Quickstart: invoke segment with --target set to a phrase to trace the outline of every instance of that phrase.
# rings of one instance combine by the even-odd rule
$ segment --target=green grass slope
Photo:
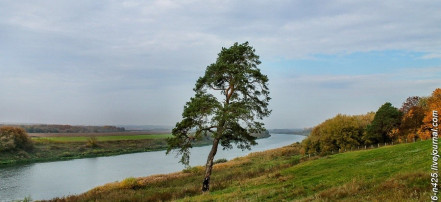
[[[240,199],[267,199],[273,200],[292,199],[329,200],[346,199],[351,201],[362,200],[370,201],[375,200],[383,201],[383,200],[419,199],[421,192],[428,191],[430,187],[429,173],[430,163],[430,141],[411,144],[405,144],[364,151],[349,152],[302,163],[275,173],[273,178],[263,177],[250,180],[246,183],[240,183],[220,192],[215,192],[208,196],[202,196],[197,199],[214,199],[229,198],[233,200]],[[426,197],[424,201],[429,200],[428,195]]]
[[[197,167],[180,172],[166,175],[159,175],[142,178],[129,178],[121,182],[108,184],[94,189],[81,195],[53,200],[58,201],[162,201],[167,200],[190,201],[337,201],[428,201],[430,197],[430,180],[429,176],[431,159],[430,153],[431,147],[431,141],[425,141],[414,143],[389,146],[376,149],[348,152],[325,157],[305,158],[299,154],[300,145],[296,144],[287,147],[256,153],[224,163],[215,165],[212,178],[211,193],[201,194],[200,190],[203,167]]]

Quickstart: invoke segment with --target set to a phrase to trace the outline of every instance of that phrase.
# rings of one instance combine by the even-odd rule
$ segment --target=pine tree
[[[209,135],[213,140],[213,144],[207,159],[202,189],[204,192],[209,190],[210,177],[212,172],[213,160],[217,152],[219,143],[225,149],[231,149],[234,142],[239,149],[250,149],[252,145],[256,145],[255,137],[251,136],[251,134],[265,131],[264,125],[261,121],[263,118],[269,116],[271,112],[268,108],[268,104],[270,100],[268,86],[267,88],[268,77],[262,73],[257,67],[260,63],[259,56],[255,54],[255,50],[246,42],[242,44],[235,43],[231,48],[222,48],[215,63],[211,64],[206,68],[205,75],[199,78],[194,89],[195,94],[185,106],[183,112],[181,121],[177,123],[172,132],[173,137],[168,140],[168,148],[167,153],[174,149],[178,150],[178,155],[181,155],[181,163],[188,165],[190,156],[190,151],[195,139],[199,139]]]

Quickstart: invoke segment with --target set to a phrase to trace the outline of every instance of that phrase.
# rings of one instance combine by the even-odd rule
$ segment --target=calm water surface
[[[165,155],[165,151],[137,153],[107,157],[102,157],[53,162],[43,163],[38,163],[0,169],[0,201],[22,200],[25,197],[29,196],[34,200],[48,199],[82,193],[102,184],[122,180],[128,177],[138,177],[156,174],[163,174],[183,170],[184,166],[178,163],[179,159],[173,154]],[[271,134],[271,138],[261,139],[257,140],[258,145],[254,146],[251,151],[244,151],[235,148],[231,150],[218,150],[215,159],[225,158],[229,160],[240,156],[244,156],[252,152],[261,151],[285,146],[303,140],[305,136],[295,135]],[[204,165],[211,146],[193,148],[191,152],[190,162],[191,166]]]

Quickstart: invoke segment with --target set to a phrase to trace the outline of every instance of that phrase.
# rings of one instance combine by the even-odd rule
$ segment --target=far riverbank
[[[140,132],[134,133],[126,133],[99,134],[37,134],[30,133],[34,145],[34,149],[28,152],[24,151],[12,151],[0,153],[0,167],[7,167],[22,164],[41,162],[59,161],[75,159],[109,156],[141,152],[164,150],[168,147],[166,140],[172,134],[148,134]],[[206,145],[210,143],[207,139],[197,142],[198,145]]]
[[[163,131],[156,131],[159,133],[154,133],[154,131],[130,131],[128,132],[94,133],[30,133],[28,134],[32,139],[34,146],[33,151],[14,151],[0,152],[0,167],[8,167],[17,165],[41,162],[48,162],[87,158],[101,157],[143,152],[158,151],[167,149],[167,138],[172,137],[172,135]],[[208,138],[199,140],[195,144],[196,147],[209,145],[213,142]],[[261,134],[257,138],[266,138],[270,136],[269,134]]]

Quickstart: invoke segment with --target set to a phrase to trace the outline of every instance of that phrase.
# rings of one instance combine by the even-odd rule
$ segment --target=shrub
[[[3,151],[7,151],[19,149],[27,150],[31,150],[33,148],[33,144],[31,139],[23,129],[15,127],[9,127],[5,126],[0,128],[0,152]]]
[[[63,152],[61,155],[61,157],[70,157],[74,156],[74,154],[70,152]]]
[[[25,151],[21,150],[17,152],[17,156],[21,157],[22,158],[30,158],[29,154]]]
[[[188,173],[197,174],[202,172],[203,171],[203,167],[200,166],[196,166],[194,167],[189,166],[182,170],[183,173]]]
[[[125,189],[135,189],[139,187],[138,181],[137,179],[133,177],[130,177],[125,179],[119,184],[120,186],[120,188]]]
[[[87,143],[86,143],[88,147],[90,147],[95,148],[99,146],[98,143],[98,139],[95,137],[90,137],[87,139]]]
[[[215,164],[224,163],[228,161],[227,159],[223,158],[219,159],[218,159],[213,162],[213,164]]]
[[[32,200],[31,196],[28,196],[24,198],[22,202],[31,202]]]

